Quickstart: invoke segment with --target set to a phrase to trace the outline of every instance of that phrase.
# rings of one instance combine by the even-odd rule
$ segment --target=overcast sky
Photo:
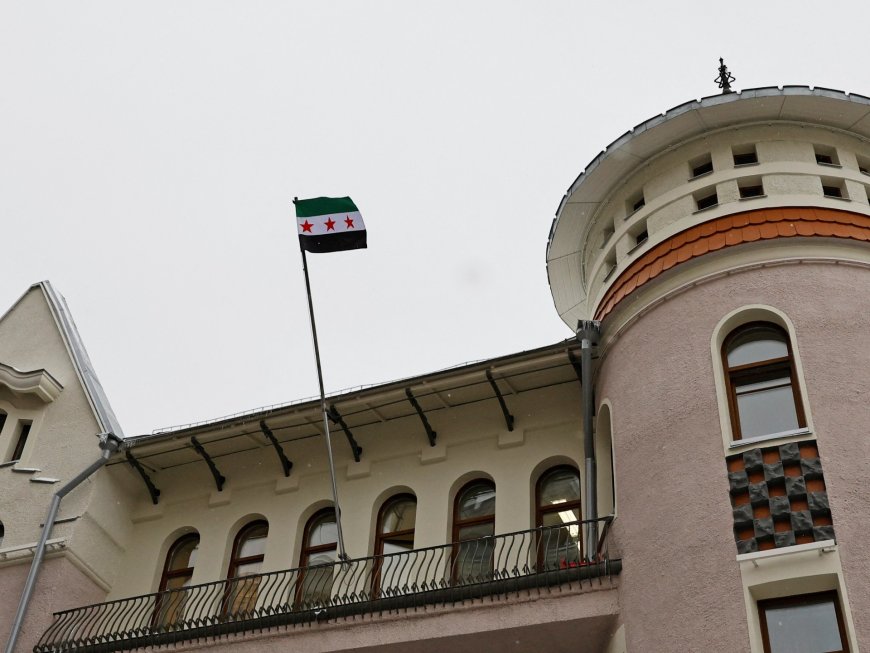
[[[380,382],[557,342],[573,334],[556,315],[546,282],[545,249],[549,226],[563,191],[601,149],[633,125],[684,101],[714,93],[718,56],[724,56],[740,88],[787,84],[819,85],[870,95],[867,63],[868,2],[555,2],[333,2],[177,0],[166,2],[0,0],[0,213],[3,229],[0,305],[4,311],[31,283],[47,278],[65,295],[103,385],[128,436],[317,394],[317,384],[291,199],[351,195],[367,221],[369,250],[309,256],[327,391]]]

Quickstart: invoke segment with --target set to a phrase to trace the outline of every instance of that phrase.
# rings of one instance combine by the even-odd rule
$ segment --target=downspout
[[[18,608],[12,625],[8,642],[5,649],[5,653],[13,653],[28,607],[46,549],[46,544],[53,528],[62,499],[69,493],[104,465],[112,454],[120,450],[123,446],[123,442],[112,433],[104,433],[100,436],[100,447],[102,451],[100,458],[86,468],[57,491],[52,500],[34,556],[29,573],[25,582]]]
[[[577,327],[576,336],[581,345],[581,380],[583,399],[583,426],[586,488],[585,493],[585,514],[584,518],[587,522],[586,535],[586,560],[592,562],[596,556],[598,540],[597,507],[597,473],[593,424],[594,398],[592,359],[593,347],[597,346],[600,332],[600,322],[580,320]]]

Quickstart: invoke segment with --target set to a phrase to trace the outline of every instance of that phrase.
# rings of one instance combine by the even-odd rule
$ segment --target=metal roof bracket
[[[431,447],[434,447],[436,443],[437,433],[432,428],[423,410],[414,396],[410,388],[406,388],[405,391],[406,396],[416,411],[424,427]]]
[[[514,416],[509,412],[505,401],[492,375],[491,371],[488,368],[485,373],[488,380],[498,400],[509,432],[514,431]]]
[[[196,451],[205,461],[209,467],[215,481],[218,492],[222,491],[226,479],[218,470],[212,459],[195,437],[191,437],[190,441]]]
[[[335,405],[330,405],[327,415],[332,422],[339,425],[343,430],[345,434],[352,451],[355,462],[360,462],[360,457],[362,452],[362,448],[358,444],[354,438],[352,433],[340,414]]]
[[[283,449],[271,430],[267,426],[265,420],[260,420],[260,428],[265,437],[270,441],[282,465],[284,474],[285,477],[289,477],[293,464],[286,456]]]
[[[567,354],[570,362],[574,370],[577,377],[578,382],[582,383],[582,368],[581,361],[577,359],[577,358],[571,350],[568,350]]]
[[[161,493],[159,489],[155,486],[150,477],[141,464],[129,451],[125,451],[126,458],[130,465],[139,473],[147,488],[154,505],[158,505],[158,499]]]

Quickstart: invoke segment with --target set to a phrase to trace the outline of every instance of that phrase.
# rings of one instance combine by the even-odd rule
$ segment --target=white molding
[[[34,394],[45,403],[49,403],[55,400],[63,389],[62,385],[44,369],[24,372],[0,362],[0,384],[7,386],[11,391],[19,395]]]

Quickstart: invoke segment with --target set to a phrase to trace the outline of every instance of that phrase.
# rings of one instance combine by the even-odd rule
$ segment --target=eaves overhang
[[[396,419],[410,418],[417,421],[417,411],[406,395],[409,388],[425,414],[482,402],[491,402],[494,419],[502,419],[498,398],[493,388],[493,380],[510,401],[510,395],[571,383],[579,384],[574,361],[580,345],[571,339],[540,348],[465,364],[440,371],[327,395],[327,405],[337,407],[348,428],[354,431]],[[282,446],[321,435],[320,398],[311,398],[295,402],[265,407],[207,421],[159,430],[151,434],[129,437],[125,440],[126,448],[152,472],[196,461],[189,444],[193,436],[217,458],[271,446],[261,428],[264,421]],[[125,462],[123,455],[116,455],[110,465]],[[422,446],[426,446],[425,436],[420,428],[419,438]]]
[[[671,148],[704,134],[735,125],[781,121],[815,125],[842,130],[870,140],[870,98],[833,89],[804,86],[785,86],[749,89],[734,93],[716,95],[684,103],[639,124],[612,142],[589,163],[570,186],[560,202],[548,236],[546,261],[551,290],[557,310],[562,315],[586,302],[586,281],[583,277],[583,248],[600,206],[608,199],[614,188],[642,165]],[[554,284],[554,266],[558,266],[559,284]]]

